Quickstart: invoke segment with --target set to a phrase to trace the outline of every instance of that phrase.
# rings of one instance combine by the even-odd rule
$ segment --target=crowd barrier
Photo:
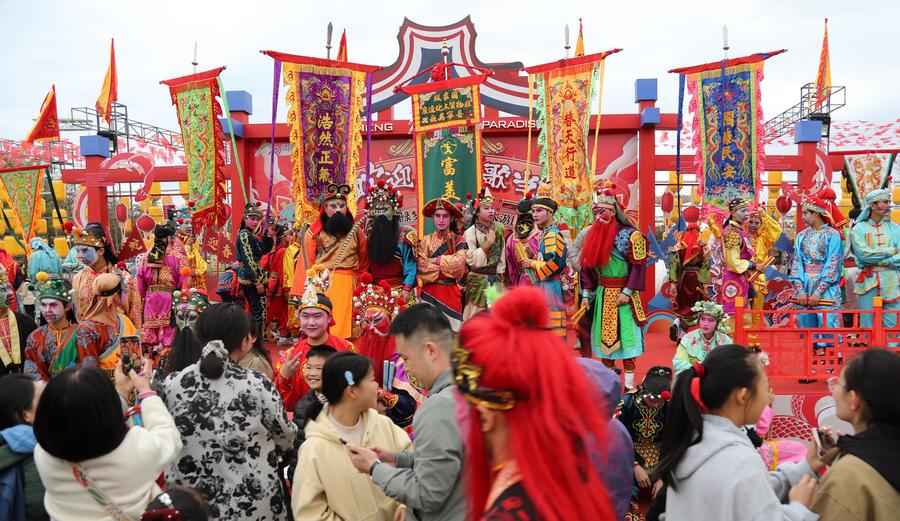
[[[883,311],[881,298],[875,297],[873,310],[844,309],[832,310],[757,310],[747,309],[742,298],[737,298],[732,337],[737,344],[758,348],[767,354],[769,361],[767,372],[770,378],[823,381],[833,376],[838,376],[843,365],[859,353],[873,347],[885,347],[900,354],[900,327],[885,328],[883,324],[884,315],[897,316],[897,311]],[[822,327],[800,327],[799,322],[802,315],[818,315],[822,317]],[[860,326],[860,317],[868,314],[872,314],[872,327]],[[837,327],[827,327],[830,316],[836,317]]]

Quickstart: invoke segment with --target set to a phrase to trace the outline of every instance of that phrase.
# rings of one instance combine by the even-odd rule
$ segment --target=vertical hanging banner
[[[692,126],[694,135],[695,165],[704,207],[715,213],[727,212],[728,201],[737,198],[756,200],[756,195],[761,187],[761,176],[764,169],[764,136],[760,84],[763,78],[763,65],[765,60],[786,51],[780,50],[668,71],[686,76],[687,92],[691,95],[689,110],[693,113]]]
[[[219,117],[223,114],[218,98],[222,95],[219,90],[218,76],[225,67],[160,82],[169,87],[172,102],[176,106],[183,142],[188,173],[189,199],[195,203],[191,219],[196,232],[207,226],[222,227],[227,219],[227,207],[225,199],[225,181],[224,170],[225,156],[224,143],[225,137]]]
[[[362,111],[367,109],[363,99],[365,92],[366,76],[380,67],[340,61],[293,55],[271,51],[262,52],[281,62],[283,84],[287,86],[288,124],[290,128],[290,141],[293,146],[292,157],[292,190],[295,217],[298,222],[312,223],[318,214],[319,200],[329,183],[347,184],[355,188],[360,145],[362,141]],[[348,201],[350,211],[355,212],[356,196],[351,196]]]
[[[865,206],[865,197],[872,191],[886,187],[889,183],[888,179],[896,157],[895,153],[865,153],[865,154],[844,155],[844,171],[849,181],[850,188],[862,206]]]
[[[464,202],[467,193],[476,194],[482,187],[482,146],[480,125],[481,119],[479,87],[491,73],[486,71],[468,76],[400,87],[399,90],[411,96],[413,111],[413,130],[415,134],[415,144],[417,171],[417,210],[420,215],[425,204],[431,200],[441,197],[454,202]],[[419,236],[434,232],[433,221],[426,219],[418,219]],[[444,71],[449,64],[439,64],[440,72]]]
[[[20,238],[30,253],[29,241],[35,235],[40,217],[38,206],[41,195],[45,169],[50,165],[42,164],[0,169],[0,200],[7,215],[12,230]]]
[[[580,229],[589,221],[595,172],[591,172],[589,166],[588,141],[591,109],[599,93],[602,80],[600,76],[601,64],[606,57],[622,50],[614,49],[609,51],[524,68],[532,76],[537,96],[535,107],[537,112],[538,144],[540,150],[541,178],[549,183],[552,188],[552,196],[559,203],[558,217],[572,229]]]

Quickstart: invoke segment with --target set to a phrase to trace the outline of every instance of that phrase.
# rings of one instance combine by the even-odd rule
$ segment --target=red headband
[[[691,396],[700,408],[702,413],[707,413],[708,409],[701,398],[700,391],[701,379],[706,375],[705,367],[700,363],[695,363],[692,365],[695,375],[691,381]]]

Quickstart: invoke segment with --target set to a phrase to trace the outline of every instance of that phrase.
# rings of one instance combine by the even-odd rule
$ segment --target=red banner
[[[24,143],[31,143],[35,141],[54,140],[59,140],[59,127],[55,88],[54,84],[44,100],[38,117],[33,127],[24,141]]]

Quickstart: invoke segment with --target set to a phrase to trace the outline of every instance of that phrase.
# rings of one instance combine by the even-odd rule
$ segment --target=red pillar
[[[657,98],[657,79],[637,79],[635,83],[635,101],[639,107],[639,116],[641,124],[638,134],[639,153],[638,162],[638,194],[639,200],[638,211],[639,231],[645,235],[655,229],[655,134],[656,126],[659,122],[658,110],[654,109]],[[642,295],[645,304],[655,293],[655,269],[646,269],[645,290]]]
[[[110,184],[101,180],[100,165],[104,159],[109,158],[108,140],[100,136],[83,136],[81,140],[82,149],[85,159],[85,175],[86,179],[84,183],[87,193],[87,222],[100,222],[105,229],[109,227],[108,188]],[[91,149],[92,144],[96,150]]]

